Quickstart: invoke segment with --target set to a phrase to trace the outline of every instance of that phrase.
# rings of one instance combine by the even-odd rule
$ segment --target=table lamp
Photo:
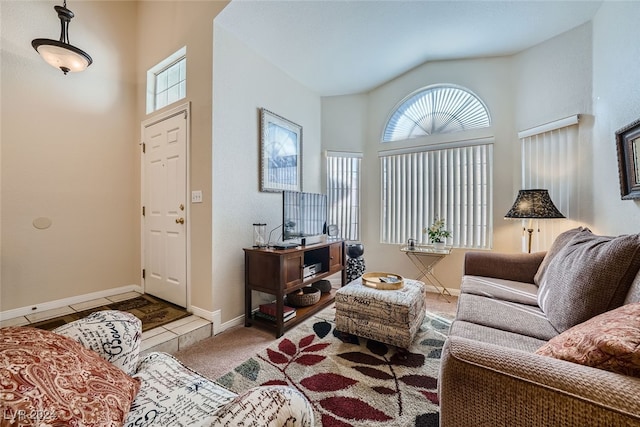
[[[504,218],[515,219],[529,219],[527,230],[528,234],[528,252],[531,253],[531,245],[533,229],[532,224],[533,219],[541,219],[566,218],[556,207],[552,201],[546,189],[528,189],[524,190],[520,190],[513,205]]]

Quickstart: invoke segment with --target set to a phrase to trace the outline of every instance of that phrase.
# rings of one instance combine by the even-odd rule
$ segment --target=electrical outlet
[[[202,203],[203,201],[202,191],[198,190],[194,190],[196,191],[192,191],[191,198],[191,202],[194,203]]]

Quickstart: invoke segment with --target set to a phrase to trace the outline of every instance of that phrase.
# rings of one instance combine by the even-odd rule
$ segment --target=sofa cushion
[[[121,426],[140,385],[139,381],[130,377],[121,370],[105,360],[96,353],[73,340],[50,331],[27,327],[9,327],[0,329],[0,376],[2,380],[1,400],[4,420],[8,422],[14,421],[20,425]]]
[[[141,358],[136,376],[141,382],[142,386],[132,405],[125,422],[125,426],[152,427],[233,426],[258,426],[262,427],[287,426],[313,426],[313,410],[310,404],[299,391],[289,387],[277,386],[262,386],[251,389],[239,396],[187,367],[174,357],[166,353],[152,352]]]
[[[140,359],[138,373],[134,376],[141,381],[141,388],[132,405],[126,420],[126,426],[165,426],[178,427],[211,425],[215,418],[215,412],[234,399],[237,395],[205,378],[187,367],[169,354],[153,352]]]
[[[449,331],[449,336],[460,337],[479,341],[486,343],[528,352],[533,353],[543,345],[546,341],[531,337],[481,325],[458,320],[454,320]]]
[[[459,298],[456,319],[522,335],[546,341],[559,334],[549,322],[544,314],[538,307],[469,294],[462,293]]]
[[[513,302],[537,306],[537,295],[538,287],[531,283],[519,282],[508,280],[489,277],[475,276],[467,276],[462,277],[461,292],[471,294]]]
[[[575,235],[582,233],[590,233],[590,229],[583,227],[579,227],[565,231],[557,236],[541,263],[534,277],[534,282],[538,287],[550,263],[555,257],[567,244]]]
[[[86,317],[64,325],[54,330],[54,332],[76,340],[85,347],[96,352],[109,362],[131,375],[136,372],[142,335],[142,321],[130,313],[113,310],[106,310],[95,312]]]
[[[640,271],[634,279],[627,294],[625,298],[624,304],[627,304],[636,302],[640,302]]]
[[[588,231],[583,231],[574,235],[557,253],[550,261],[540,280],[538,299],[539,305],[557,331],[562,332],[594,316],[622,305],[629,288],[640,268],[640,235],[628,235],[616,237],[597,236]]]
[[[640,303],[629,304],[599,315],[569,329],[551,340],[535,352],[539,354],[636,377],[640,377]]]

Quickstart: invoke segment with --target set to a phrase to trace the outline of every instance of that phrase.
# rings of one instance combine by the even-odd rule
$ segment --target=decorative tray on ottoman
[[[367,273],[362,275],[362,284],[369,287],[377,289],[386,290],[395,290],[400,289],[404,286],[404,282],[402,276],[393,273],[375,272]]]

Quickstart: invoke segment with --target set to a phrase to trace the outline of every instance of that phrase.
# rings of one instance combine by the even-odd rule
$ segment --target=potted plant
[[[423,233],[428,234],[429,242],[433,244],[436,248],[440,248],[444,247],[445,239],[452,236],[451,232],[445,229],[445,220],[436,217],[434,223],[427,228],[423,229]]]

